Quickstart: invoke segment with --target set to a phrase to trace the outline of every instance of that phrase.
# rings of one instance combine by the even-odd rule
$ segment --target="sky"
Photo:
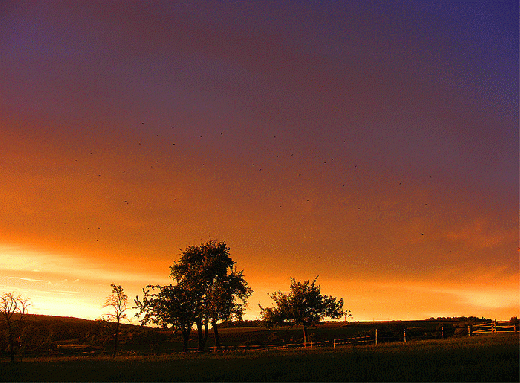
[[[31,299],[31,313],[96,319],[106,312],[102,307],[113,283],[122,285],[131,302],[147,284],[170,284],[169,270],[185,248],[211,240],[225,241],[236,264],[253,290],[245,318],[259,318],[259,304],[271,306],[270,292],[288,291],[291,280],[318,280],[322,293],[343,299],[354,320],[400,320],[450,316],[473,316],[504,320],[520,314],[519,280],[518,1],[465,1],[7,1],[0,4],[0,292],[15,292]]]

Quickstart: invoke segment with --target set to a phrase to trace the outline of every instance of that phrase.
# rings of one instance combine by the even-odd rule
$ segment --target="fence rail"
[[[407,342],[407,330],[405,327],[400,335],[395,334],[389,337],[384,334],[378,334],[377,328],[368,335],[360,335],[348,338],[319,341],[320,342],[311,341],[304,343],[288,343],[280,345],[268,344],[270,345],[260,344],[241,345],[229,346],[223,346],[220,351],[242,350],[240,351],[255,350],[288,350],[298,348],[304,348],[333,347],[374,344],[390,342]],[[484,334],[514,332],[518,332],[519,325],[508,322],[503,322],[493,321],[495,322],[469,325],[467,335],[470,336]],[[440,326],[442,327],[435,332],[439,332],[442,339],[445,337],[445,326]],[[217,351],[216,347],[211,347],[210,350]],[[412,334],[412,339],[415,337]]]
[[[504,322],[494,321],[489,323],[474,325],[469,335],[474,334],[474,335],[483,334],[495,333],[499,332],[503,333],[504,332],[518,332],[518,324],[512,324],[509,322]]]

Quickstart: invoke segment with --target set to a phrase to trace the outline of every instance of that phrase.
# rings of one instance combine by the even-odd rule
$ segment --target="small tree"
[[[298,325],[303,325],[304,343],[307,344],[307,327],[314,326],[327,317],[334,319],[340,319],[344,314],[342,298],[338,300],[332,296],[322,295],[320,291],[320,286],[316,284],[317,276],[311,284],[310,281],[298,282],[291,278],[290,292],[287,294],[279,291],[269,295],[275,301],[275,307],[264,308],[260,305],[262,319],[268,328],[277,325],[287,324],[291,326]]]
[[[121,321],[126,318],[126,308],[128,297],[124,292],[122,286],[120,285],[111,284],[112,289],[112,293],[108,296],[104,305],[103,306],[104,308],[109,307],[114,310],[110,313],[106,314],[107,320],[115,323],[114,346],[114,351],[113,356],[115,357],[117,353],[119,340],[119,333]]]
[[[15,297],[14,293],[4,293],[0,299],[0,315],[2,319],[6,324],[8,340],[11,362],[14,362],[15,356],[15,342],[16,334],[20,335],[24,317],[30,305],[29,300],[19,295]]]

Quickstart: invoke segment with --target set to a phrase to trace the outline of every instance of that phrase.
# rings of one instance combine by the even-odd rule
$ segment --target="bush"
[[[466,336],[468,335],[468,326],[464,325],[463,325],[455,328],[454,335],[455,336],[457,337]]]

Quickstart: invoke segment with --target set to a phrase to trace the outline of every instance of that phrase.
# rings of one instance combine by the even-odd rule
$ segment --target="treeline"
[[[196,328],[198,340],[198,351],[204,351],[208,337],[210,324],[213,330],[216,348],[220,349],[221,345],[218,327],[221,323],[241,322],[248,298],[253,292],[244,278],[243,271],[238,271],[230,255],[230,250],[224,242],[209,241],[199,246],[191,246],[182,252],[180,259],[170,267],[170,276],[174,283],[166,286],[158,286],[150,285],[143,289],[143,297],[136,296],[135,302],[142,324],[152,323],[167,328],[172,328],[182,334],[183,342],[183,350],[187,351],[192,328]],[[322,294],[316,280],[300,282],[292,279],[289,293],[274,292],[271,296],[275,303],[274,307],[260,307],[262,320],[267,327],[283,325],[302,325],[305,343],[307,338],[307,328],[317,324],[326,317],[337,319],[346,314],[343,308],[343,300]]]
[[[451,322],[461,322],[461,321],[473,323],[487,322],[491,321],[491,319],[487,319],[483,317],[469,316],[468,317],[464,316],[461,316],[457,317],[436,317],[438,318],[430,317],[429,319],[430,321]]]
[[[97,321],[87,321],[60,319],[36,321],[36,316],[28,316],[29,300],[11,293],[2,294],[0,302],[0,351],[8,354],[13,362],[16,354],[21,355],[46,351],[61,353],[71,350],[80,350],[85,353],[106,352],[109,348],[115,357],[122,342],[127,349],[156,352],[156,345],[177,342],[180,336],[183,351],[188,351],[194,329],[197,342],[197,351],[206,351],[211,325],[212,339],[217,350],[222,347],[219,328],[262,327],[270,334],[257,332],[254,336],[257,342],[259,336],[271,337],[273,328],[291,328],[295,326],[303,330],[303,344],[309,341],[309,329],[314,328],[326,318],[339,319],[345,317],[345,327],[351,312],[343,309],[343,300],[322,294],[316,278],[312,281],[297,281],[292,278],[289,292],[276,291],[269,295],[275,303],[272,307],[261,307],[260,320],[242,320],[247,301],[253,291],[249,286],[242,271],[238,270],[230,255],[230,249],[225,243],[211,240],[198,246],[188,246],[181,254],[179,260],[169,267],[172,283],[164,286],[150,285],[144,287],[142,295],[135,297],[134,303],[141,326],[125,325],[128,298],[121,285],[112,284],[112,293],[108,296],[104,306],[109,311]],[[406,326],[406,331],[415,337],[429,336],[440,333],[442,337],[462,335],[469,325],[489,321],[487,318],[461,317],[430,318],[427,332],[422,326]],[[379,329],[379,335],[388,339],[399,338],[404,330],[404,323],[384,324]],[[153,325],[157,328],[152,329],[146,326]],[[515,317],[510,320],[517,321]]]
[[[223,242],[211,240],[198,246],[189,246],[181,253],[180,258],[170,268],[171,285],[149,285],[143,288],[143,295],[135,297],[134,304],[142,326],[154,325],[170,332],[166,334],[182,335],[182,350],[187,351],[189,341],[195,328],[198,344],[198,351],[205,351],[211,325],[216,349],[222,348],[218,327],[259,325],[260,321],[242,321],[247,301],[253,291],[249,286],[242,271],[237,270],[228,246]],[[275,303],[273,307],[261,307],[261,323],[268,327],[302,325],[303,337],[306,342],[308,328],[317,324],[327,317],[335,319],[351,313],[343,310],[343,300],[322,294],[316,280],[300,282],[292,279],[289,294],[278,291],[270,294]],[[10,294],[3,294],[0,310],[3,327],[0,349],[9,352],[12,361],[17,352],[22,354],[28,349],[44,349],[59,341],[53,324],[45,330],[27,322],[28,299]],[[103,347],[111,337],[113,356],[117,354],[122,334],[122,325],[126,317],[128,298],[121,285],[111,284],[112,290],[103,307],[110,310],[96,325],[84,332],[82,337],[77,337],[79,343],[87,343],[93,347]],[[130,337],[126,336],[125,342],[134,340],[133,332]],[[156,337],[165,335],[164,331],[154,333]],[[72,330],[63,330],[62,335]],[[35,345],[36,338],[40,343]]]

